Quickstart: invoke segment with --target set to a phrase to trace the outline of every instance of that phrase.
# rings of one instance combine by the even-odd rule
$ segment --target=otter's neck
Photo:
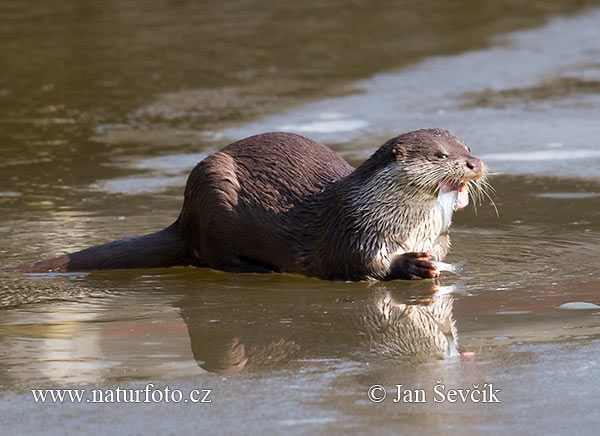
[[[304,227],[322,229],[318,234],[310,234],[306,239],[313,241],[309,249],[313,254],[310,258],[313,264],[306,266],[309,274],[327,278],[350,277],[357,280],[368,278],[380,279],[387,276],[392,259],[397,255],[408,252],[427,252],[442,260],[450,244],[446,234],[442,235],[443,219],[436,197],[413,184],[398,166],[390,165],[372,168],[368,166],[358,168],[346,177],[335,182],[319,194],[318,204],[317,226],[310,224]],[[335,271],[321,271],[325,262],[328,269],[333,264],[339,269]],[[315,256],[331,260],[327,262],[315,260]]]
[[[417,186],[413,182],[399,167],[389,165],[370,171],[360,171],[361,167],[348,176],[340,185],[339,200],[357,211],[355,219],[361,233],[367,235],[376,235],[381,242],[386,244],[389,250],[400,250],[404,252],[429,251],[436,238],[442,230],[443,224],[437,197]]]

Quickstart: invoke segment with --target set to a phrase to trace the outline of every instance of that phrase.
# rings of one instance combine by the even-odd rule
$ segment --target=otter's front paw
[[[421,252],[417,253],[406,253],[396,256],[392,261],[390,268],[389,279],[394,279],[417,280],[427,278],[433,278],[439,276],[439,273],[433,263],[427,261],[433,257],[426,252]]]

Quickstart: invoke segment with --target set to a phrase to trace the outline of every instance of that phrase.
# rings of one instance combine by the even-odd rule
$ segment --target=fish
[[[449,185],[448,183],[440,184],[438,195],[438,202],[442,218],[442,232],[447,232],[451,224],[453,213],[458,210],[466,207],[469,203],[469,191],[468,186],[464,184],[455,186]]]
[[[466,259],[456,263],[448,263],[440,261],[430,260],[431,263],[437,268],[438,272],[450,272],[457,275],[462,276],[465,274],[463,269],[464,265],[469,261]]]
[[[442,218],[442,232],[447,232],[451,224],[456,202],[458,197],[458,191],[454,190],[447,192],[440,192],[438,196],[438,201]]]

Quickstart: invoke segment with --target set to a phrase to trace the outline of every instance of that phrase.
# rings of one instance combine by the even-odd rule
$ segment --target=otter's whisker
[[[479,202],[481,205],[479,195],[477,188],[476,182],[475,182],[471,180],[466,183],[468,190],[469,196],[471,197],[475,215],[478,215],[477,203]]]
[[[482,190],[482,192],[490,201],[490,202],[494,209],[496,213],[496,216],[499,217],[499,212],[495,204],[495,203],[489,194],[484,190]]]
[[[485,176],[477,181],[476,184],[479,194],[483,196],[488,198],[495,211],[498,218],[499,216],[499,212],[490,194],[495,194],[495,190],[491,184],[487,180]]]

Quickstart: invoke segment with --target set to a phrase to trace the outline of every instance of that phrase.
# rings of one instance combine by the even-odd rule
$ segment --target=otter
[[[20,272],[49,272],[162,267],[190,265],[232,272],[280,272],[297,273],[322,279],[351,281],[432,278],[440,275],[431,260],[443,260],[450,247],[448,228],[452,211],[466,207],[475,188],[480,190],[486,173],[486,166],[465,144],[446,130],[424,129],[402,134],[387,141],[356,170],[339,155],[324,145],[302,136],[290,133],[264,133],[234,142],[198,163],[187,179],[181,213],[172,225],[156,233],[112,242],[17,268]],[[437,198],[447,193],[454,194],[449,215]]]

